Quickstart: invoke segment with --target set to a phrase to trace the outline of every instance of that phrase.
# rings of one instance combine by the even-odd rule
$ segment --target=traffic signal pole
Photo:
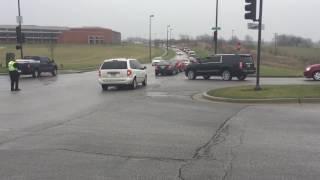
[[[22,21],[21,23],[22,19],[21,14],[20,4],[20,0],[18,0],[18,12],[19,18],[18,16],[20,33],[22,36]],[[23,59],[23,42],[22,37],[21,37],[18,43],[19,43],[20,47],[21,59]]]
[[[218,2],[220,1],[216,0],[216,25],[215,28],[216,28],[215,32],[216,30],[215,35],[215,39],[214,37],[215,43],[215,54],[217,54],[218,39],[218,7],[219,3]]]
[[[262,28],[262,21],[263,5],[263,0],[260,0],[259,17],[259,25],[258,42],[257,63],[257,72],[256,85],[255,90],[257,91],[261,90],[260,83],[260,68],[261,52],[261,44]]]

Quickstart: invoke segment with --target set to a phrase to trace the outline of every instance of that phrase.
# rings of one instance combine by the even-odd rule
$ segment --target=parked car
[[[45,73],[48,72],[52,74],[52,76],[56,76],[58,68],[54,61],[49,59],[48,57],[32,56],[25,56],[24,59],[20,59],[16,60],[19,70],[21,71],[20,74],[25,75],[32,75],[34,78],[42,76],[41,75],[41,73]]]
[[[304,76],[307,78],[312,78],[317,81],[320,81],[320,64],[314,64],[309,66],[305,69],[304,74]]]
[[[197,76],[203,76],[204,79],[208,79],[212,76],[221,76],[223,80],[227,81],[231,80],[234,76],[241,80],[245,80],[248,74],[255,74],[256,70],[252,56],[248,54],[218,54],[199,61],[198,63],[193,63],[188,65],[185,74],[188,78],[188,79],[193,80],[197,78]]]
[[[152,62],[152,66],[154,66],[160,62],[161,61],[163,61],[162,57],[157,57],[153,59]]]
[[[144,86],[148,85],[147,84],[147,76],[146,67],[143,67],[138,60],[134,59],[109,59],[104,61],[101,65],[99,69],[99,78],[98,80],[101,85],[103,90],[108,90],[109,85],[110,86],[118,86],[116,87],[128,86],[132,89],[135,89],[138,85],[138,83],[140,83]]]
[[[179,70],[177,68],[174,61],[162,61],[156,65],[155,70],[155,74],[156,76],[163,75],[173,75],[177,74]]]

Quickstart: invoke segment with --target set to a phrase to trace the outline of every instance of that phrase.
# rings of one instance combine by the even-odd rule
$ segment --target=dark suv
[[[210,76],[221,76],[223,80],[227,81],[232,80],[233,77],[237,77],[240,80],[245,80],[248,74],[255,74],[256,70],[252,56],[248,54],[216,54],[218,55],[208,57],[204,59],[202,59],[197,63],[189,64],[186,69],[185,73],[189,80],[193,80],[197,78],[197,76],[203,76],[204,79],[210,79]]]

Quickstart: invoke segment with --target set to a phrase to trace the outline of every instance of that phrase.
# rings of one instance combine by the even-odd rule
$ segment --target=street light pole
[[[231,39],[233,43],[234,40],[234,29],[232,29],[232,36]]]
[[[169,46],[171,46],[172,40],[172,34],[173,28],[170,28],[170,35],[169,42]]]
[[[22,22],[21,11],[20,4],[20,0],[18,0],[18,17],[19,15],[18,20],[19,21],[18,24],[19,22],[20,32],[21,30],[20,34],[22,34]],[[23,59],[23,46],[22,39],[21,39],[19,44],[20,46],[21,59]]]
[[[168,55],[169,47],[169,31],[170,25],[167,25],[167,53]]]
[[[149,18],[149,58],[151,63],[152,59],[152,31],[151,33],[152,27],[152,19],[154,16],[155,15],[150,15]]]
[[[216,0],[216,24],[215,29],[216,27],[216,32],[215,47],[215,54],[217,54],[218,39],[218,7],[219,3],[218,5],[218,0]]]

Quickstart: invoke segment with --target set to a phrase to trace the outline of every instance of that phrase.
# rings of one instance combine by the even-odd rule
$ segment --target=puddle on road
[[[151,97],[166,97],[170,96],[169,93],[165,92],[147,92],[146,96]]]

